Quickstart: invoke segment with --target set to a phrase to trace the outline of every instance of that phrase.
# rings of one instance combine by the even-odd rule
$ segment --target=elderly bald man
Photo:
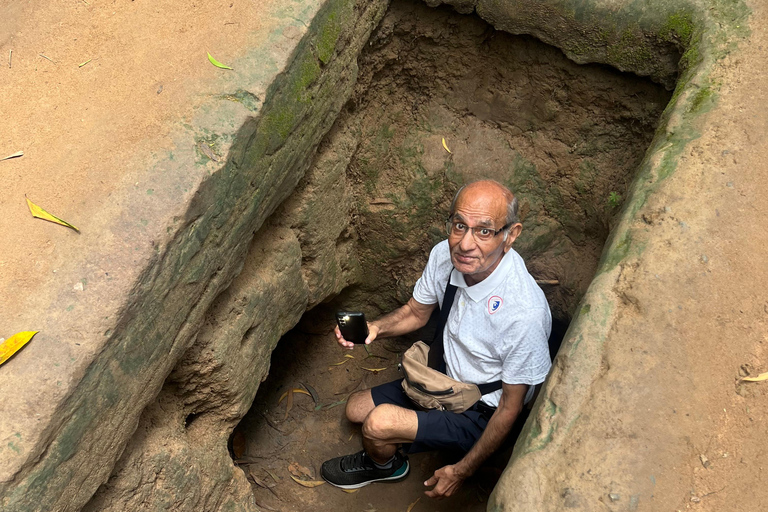
[[[543,293],[527,270],[522,259],[511,247],[523,229],[518,217],[517,200],[509,189],[491,179],[469,183],[459,190],[452,203],[446,226],[448,239],[434,246],[422,276],[416,283],[412,298],[402,307],[368,324],[369,335],[365,342],[370,343],[379,338],[403,335],[425,326],[435,308],[442,304],[448,281],[458,288],[443,331],[445,374],[462,382],[483,384],[501,380],[501,389],[484,395],[472,408],[462,413],[437,410],[425,411],[411,401],[398,381],[354,393],[348,401],[345,413],[351,422],[362,423],[363,451],[332,459],[323,464],[321,473],[329,483],[345,489],[355,489],[373,482],[398,480],[407,477],[409,468],[407,453],[431,450],[454,450],[463,455],[458,463],[441,467],[425,483],[427,496],[438,498],[452,495],[505,440],[526,402],[532,398],[534,386],[543,382],[552,365],[547,342],[551,329],[551,314]],[[354,344],[344,339],[337,327],[337,342],[350,349]]]

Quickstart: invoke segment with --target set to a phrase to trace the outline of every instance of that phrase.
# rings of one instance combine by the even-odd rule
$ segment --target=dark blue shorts
[[[469,451],[482,434],[488,422],[488,416],[474,410],[469,410],[462,413],[435,410],[423,411],[404,393],[401,379],[371,388],[371,393],[375,406],[387,403],[416,411],[418,419],[418,427],[415,441],[409,445],[403,445],[403,449],[408,453],[413,453],[436,450],[451,450],[465,453]]]

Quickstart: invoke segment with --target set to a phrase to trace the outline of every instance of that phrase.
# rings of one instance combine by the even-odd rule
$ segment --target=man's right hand
[[[343,338],[340,329],[337,324],[335,328],[335,334],[339,345],[346,349],[350,349],[354,348],[355,344]],[[369,322],[367,324],[369,333],[365,341],[365,344],[370,344],[376,337],[379,331],[379,327]]]

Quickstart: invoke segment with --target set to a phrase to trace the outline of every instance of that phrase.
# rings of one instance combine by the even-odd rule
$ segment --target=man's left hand
[[[460,474],[455,465],[449,465],[437,470],[431,478],[424,483],[425,486],[435,486],[431,490],[424,492],[427,496],[438,499],[452,495],[457,491],[464,481],[465,477]]]

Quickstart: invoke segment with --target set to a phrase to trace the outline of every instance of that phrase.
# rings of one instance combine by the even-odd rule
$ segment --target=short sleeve
[[[500,354],[502,361],[502,382],[509,384],[527,384],[533,386],[544,381],[551,367],[551,362],[548,343],[549,332],[551,328],[548,311],[542,308],[531,308],[519,311],[519,316],[508,331],[512,335],[506,338],[503,347],[504,353]]]
[[[422,304],[433,304],[442,303],[442,299],[445,292],[445,286],[449,277],[452,267],[450,260],[450,255],[447,240],[437,244],[430,253],[429,259],[421,277],[419,278],[414,287],[413,298],[418,302]]]

